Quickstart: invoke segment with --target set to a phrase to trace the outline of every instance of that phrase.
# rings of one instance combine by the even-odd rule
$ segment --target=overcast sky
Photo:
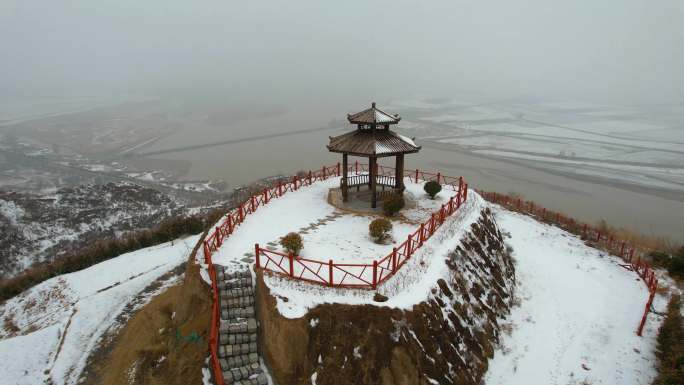
[[[109,93],[135,93],[157,95],[168,93],[200,93],[211,90],[253,96],[268,95],[281,99],[304,97],[327,98],[360,94],[387,97],[421,94],[446,96],[452,93],[479,93],[491,96],[533,96],[541,98],[578,98],[635,102],[658,102],[684,99],[684,0],[605,0],[339,1],[123,0],[0,0],[0,95],[105,95]]]

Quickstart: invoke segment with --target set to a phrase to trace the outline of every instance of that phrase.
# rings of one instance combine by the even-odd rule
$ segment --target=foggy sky
[[[104,95],[109,93],[148,94],[223,92],[251,97],[322,100],[369,95],[379,98],[414,94],[447,95],[454,93],[479,93],[491,96],[565,97],[626,102],[684,101],[684,3],[680,0],[586,0],[358,1],[277,1],[185,0],[0,0],[0,96],[25,95]]]

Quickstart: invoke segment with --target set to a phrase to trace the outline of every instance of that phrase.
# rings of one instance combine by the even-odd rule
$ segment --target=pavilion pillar
[[[348,200],[348,178],[347,180],[348,174],[348,156],[347,154],[343,154],[343,166],[342,181],[341,185],[342,189],[343,202],[347,202]]]
[[[404,154],[399,154],[396,156],[395,173],[395,188],[401,193],[403,193],[404,187],[403,179],[404,167]]]
[[[376,184],[377,168],[377,159],[374,155],[369,158],[369,176],[371,195],[371,207],[376,209],[377,205]]]

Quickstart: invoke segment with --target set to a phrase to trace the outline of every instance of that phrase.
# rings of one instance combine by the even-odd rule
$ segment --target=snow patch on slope
[[[7,330],[0,331],[0,368],[4,381],[17,385],[43,383],[49,380],[56,384],[74,384],[78,379],[90,354],[94,350],[103,334],[112,326],[127,304],[152,282],[184,261],[200,237],[192,236],[186,238],[125,254],[81,271],[52,278],[5,302],[0,308],[0,319],[14,323],[19,330],[16,336],[10,336]]]
[[[660,321],[654,314],[650,314],[643,338],[635,334],[649,292],[635,273],[620,266],[620,259],[585,245],[579,238],[556,227],[540,223],[532,218],[501,209],[496,209],[496,219],[503,232],[510,232],[511,237],[508,242],[513,248],[521,305],[513,308],[511,318],[512,334],[503,338],[502,344],[491,361],[486,378],[486,385],[606,384],[650,384],[655,374],[655,339]],[[657,296],[656,308],[664,308],[665,301]]]

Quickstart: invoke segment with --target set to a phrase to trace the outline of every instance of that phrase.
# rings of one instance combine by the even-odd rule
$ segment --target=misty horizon
[[[431,3],[389,2],[327,4],[311,1],[284,4],[213,1],[202,4],[176,1],[122,2],[57,1],[48,3],[6,0],[0,4],[0,44],[4,54],[0,66],[0,97],[69,97],[115,95],[136,95],[191,98],[205,95],[237,99],[268,100],[278,103],[312,103],[319,104],[389,99],[414,95],[443,96],[468,95],[499,98],[572,99],[600,102],[637,104],[678,103],[684,99],[683,50],[677,48],[684,39],[684,26],[678,22],[684,14],[684,4],[674,1],[653,3],[644,1],[578,2],[543,1],[507,2],[479,2],[467,1]]]

